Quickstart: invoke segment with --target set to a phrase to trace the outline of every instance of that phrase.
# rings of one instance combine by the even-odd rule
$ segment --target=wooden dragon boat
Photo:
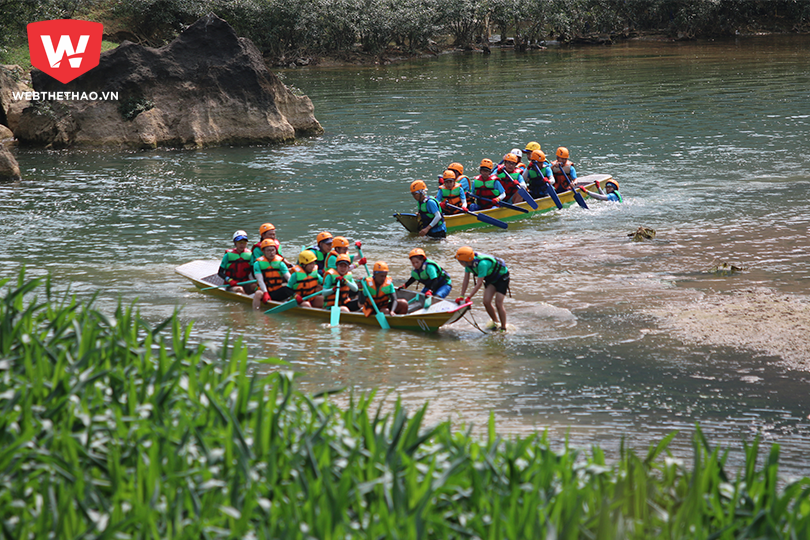
[[[480,211],[479,213],[504,222],[514,221],[531,217],[535,215],[548,212],[556,209],[555,203],[550,196],[534,199],[539,208],[533,210],[525,201],[513,205],[529,211],[526,213],[502,207],[498,207]],[[453,215],[445,215],[445,222],[448,233],[479,227],[488,227],[493,226],[481,221],[471,214],[455,214]],[[421,228],[417,214],[409,213],[397,213],[393,216],[410,232],[417,233]],[[602,183],[613,177],[608,174],[591,174],[577,178],[577,183],[589,191],[597,191],[595,184],[596,180]],[[573,192],[569,190],[558,194],[560,201],[565,208],[575,203]]]
[[[471,308],[471,302],[459,305],[450,300],[435,298],[428,309],[424,309],[424,298],[416,292],[402,289],[397,292],[398,297],[410,300],[419,295],[418,299],[409,304],[409,312],[405,315],[397,315],[385,316],[391,329],[396,329],[426,332],[436,332],[441,326],[458,321]],[[175,268],[176,273],[188,279],[199,289],[220,285],[224,282],[218,275],[219,261],[195,260]],[[326,309],[295,307],[286,311],[271,316],[301,315],[321,319],[329,323],[330,311]],[[361,312],[341,313],[340,324],[353,323],[379,327],[379,323],[374,316],[367,317]],[[252,304],[252,296],[234,293],[223,288],[215,288],[200,292],[222,298]],[[272,301],[261,306],[264,311],[283,304],[280,302]]]

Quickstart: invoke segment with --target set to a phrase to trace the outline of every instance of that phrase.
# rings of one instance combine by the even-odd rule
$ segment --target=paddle
[[[356,248],[361,259],[365,258],[361,249],[362,244],[359,240],[355,242],[355,244]],[[367,276],[371,275],[368,268],[367,263],[364,263],[364,265]]]
[[[265,311],[265,314],[273,314],[280,313],[293,308],[297,306],[298,304],[297,300],[294,298],[280,305]],[[321,295],[327,295],[332,293],[333,289],[325,289],[320,291],[313,293],[302,298],[302,302],[316,296]]]
[[[565,177],[573,194],[576,201],[583,209],[589,209],[582,196],[582,195],[577,192],[575,187],[561,165],[559,168]]]
[[[518,193],[529,206],[533,209],[537,209],[538,205],[528,191],[520,185],[519,181],[512,179],[511,174],[503,168],[502,170],[511,180],[517,184],[516,188]],[[502,159],[498,165],[500,169],[504,162]],[[520,173],[517,173],[518,177],[520,177]]]
[[[382,329],[390,329],[389,325],[384,314],[380,312],[378,307],[371,294],[365,279],[361,279],[365,295],[371,303],[376,313],[376,317]]]
[[[225,284],[217,286],[202,288],[201,291],[205,291],[219,288],[228,287],[229,285],[230,284],[226,283]],[[239,286],[247,284],[256,283],[256,280],[250,280],[248,281],[240,282],[235,286]]]
[[[337,302],[331,307],[330,320],[330,326],[334,327],[339,326],[341,310]]]
[[[496,201],[470,193],[467,193],[469,196],[488,202],[495,204],[498,206],[512,210],[524,213],[529,213],[529,210],[501,201]]]
[[[548,183],[536,163],[534,163],[533,166],[534,170],[541,176],[542,181],[545,185],[548,196],[550,196],[558,209],[562,209],[563,207],[562,203],[557,195],[553,185]]]
[[[458,210],[475,217],[480,221],[486,223],[499,227],[503,229],[508,229],[508,224],[502,221],[480,213],[471,211],[451,204],[447,203],[447,207],[449,207]]]

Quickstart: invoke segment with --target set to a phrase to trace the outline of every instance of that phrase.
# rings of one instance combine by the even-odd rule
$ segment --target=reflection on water
[[[194,338],[220,343],[228,334],[244,339],[254,357],[281,357],[299,371],[306,391],[340,387],[396,393],[413,406],[431,400],[430,419],[485,424],[491,410],[504,433],[548,429],[556,437],[617,448],[620,436],[640,446],[676,428],[688,432],[699,421],[714,441],[732,444],[756,433],[783,445],[789,473],[808,473],[808,375],[782,368],[779,359],[711,344],[682,341],[649,313],[681,310],[704,295],[762,287],[806,299],[808,279],[808,216],[805,209],[810,193],[809,38],[793,36],[710,43],[631,43],[607,48],[561,49],[526,54],[460,55],[394,66],[290,71],[283,78],[311,96],[326,134],[281,147],[118,153],[17,151],[26,181],[0,186],[0,277],[13,276],[22,263],[36,276],[50,270],[59,285],[85,298],[99,291],[99,306],[112,312],[120,298],[137,303],[144,316],[156,323],[179,308],[184,321],[194,320]],[[462,274],[452,254],[465,243],[506,259],[514,279],[507,307],[516,331],[507,335],[482,335],[469,318],[430,336],[343,325],[336,329],[295,315],[270,317],[200,294],[172,272],[176,265],[195,259],[219,258],[236,228],[255,233],[266,220],[276,225],[285,254],[293,255],[323,229],[362,240],[369,260],[386,259],[399,279],[409,272],[408,251],[418,245],[450,271],[458,291]],[[593,203],[589,212],[575,207],[512,224],[507,231],[485,229],[455,234],[443,243],[410,237],[390,218],[393,212],[414,210],[407,184],[419,177],[431,184],[449,161],[461,161],[470,172],[483,156],[493,158],[536,139],[548,154],[565,144],[580,173],[610,172],[619,179],[626,204]],[[744,274],[725,278],[705,272],[720,260],[745,266]],[[633,244],[626,235],[641,225],[657,229],[656,241]],[[471,316],[482,327],[487,318],[479,302]],[[688,434],[675,439],[678,452],[689,451]]]

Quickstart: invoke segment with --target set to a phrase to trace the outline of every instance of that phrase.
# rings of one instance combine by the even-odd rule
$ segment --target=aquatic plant
[[[26,280],[22,271],[15,283],[1,280],[0,321],[0,537],[11,539],[46,538],[321,538],[563,538],[713,538],[810,538],[810,478],[778,486],[778,446],[773,444],[760,466],[758,439],[745,446],[745,465],[734,474],[726,470],[727,452],[711,447],[698,427],[694,439],[694,459],[687,468],[666,450],[674,432],[641,456],[624,446],[613,464],[598,447],[585,452],[564,445],[556,451],[546,434],[508,440],[497,435],[493,419],[483,440],[445,423],[424,427],[426,405],[409,415],[398,400],[387,412],[374,402],[374,395],[352,396],[343,410],[328,401],[328,394],[308,395],[295,391],[292,374],[284,370],[262,376],[241,344],[226,342],[215,355],[210,347],[190,343],[190,326],[182,327],[176,315],[153,327],[131,307],[119,306],[112,317],[66,294],[56,294],[48,279]]]

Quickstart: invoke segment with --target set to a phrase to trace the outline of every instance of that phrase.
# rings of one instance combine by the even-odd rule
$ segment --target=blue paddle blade
[[[534,200],[527,190],[521,186],[518,186],[518,192],[527,204],[533,209],[538,209],[538,204]]]
[[[384,314],[379,312],[375,315],[382,329],[390,329],[390,325],[388,323]]]
[[[431,305],[432,305],[432,301],[433,297],[431,296],[427,296],[424,303],[424,310],[428,310]]]
[[[334,327],[339,325],[341,310],[339,305],[336,303],[331,307],[330,321],[330,325]]]
[[[562,209],[563,206],[554,188],[551,184],[546,183],[547,193],[551,198],[558,209]]]

